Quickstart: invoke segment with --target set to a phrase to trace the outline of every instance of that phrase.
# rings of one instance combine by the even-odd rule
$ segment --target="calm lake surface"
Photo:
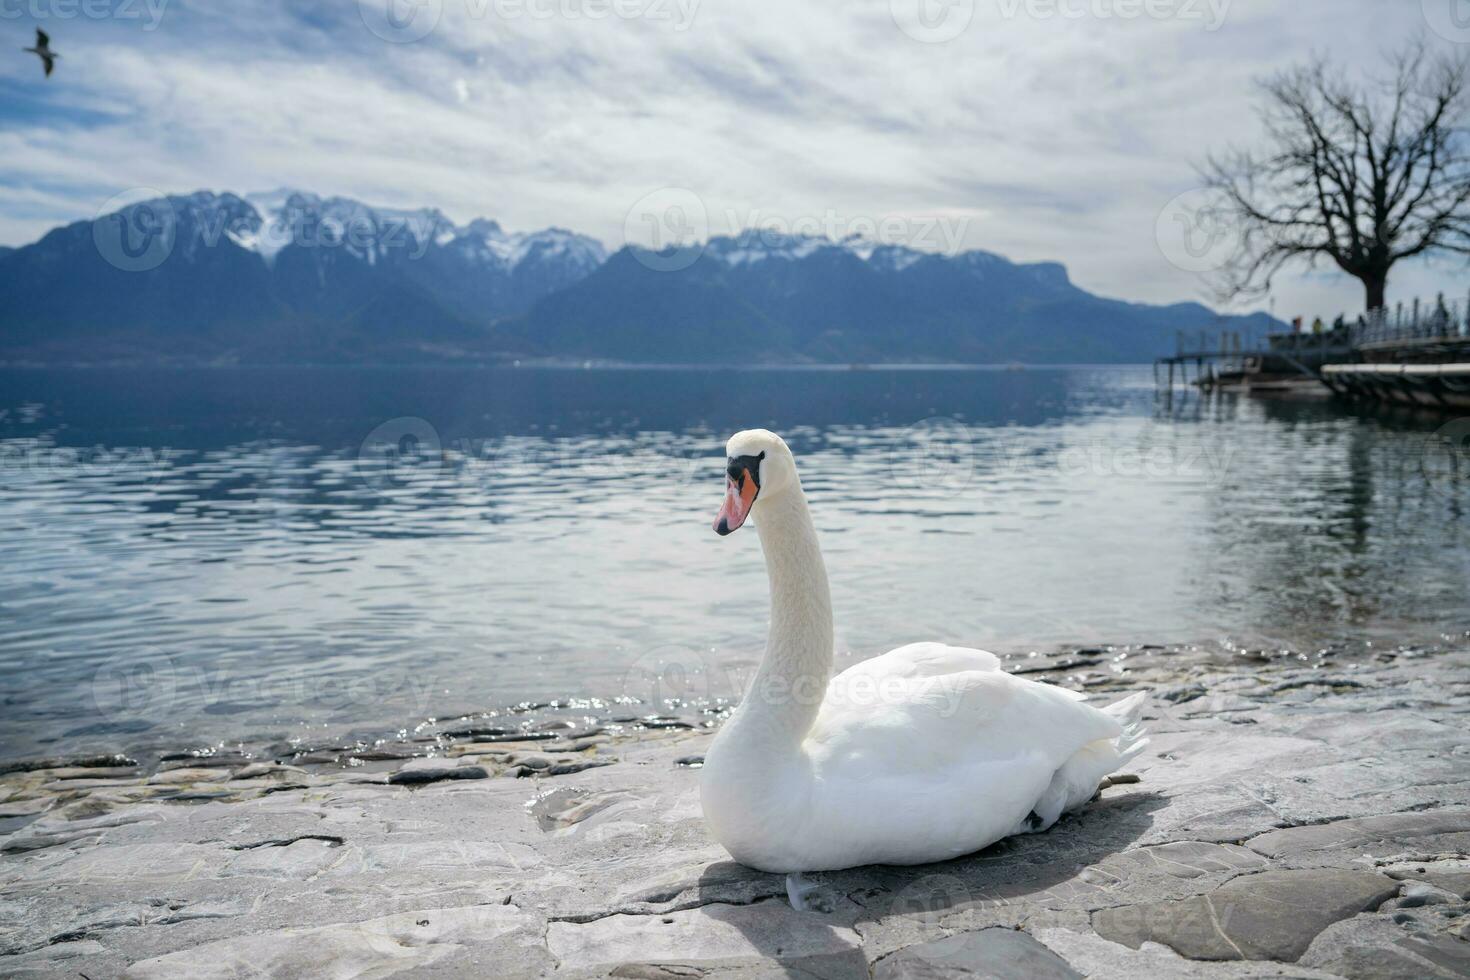
[[[1349,411],[1329,401],[1156,395],[1148,368],[986,370],[280,369],[0,371],[0,616],[0,756],[326,735],[544,699],[584,698],[589,711],[612,711],[659,691],[728,697],[761,652],[768,595],[754,531],[719,539],[710,529],[722,492],[723,441],[735,429],[764,425],[784,434],[797,453],[831,573],[843,662],[930,637],[1016,655],[1066,644],[1195,643],[1316,655],[1321,649],[1436,641],[1470,627],[1470,485],[1431,438],[1454,420],[1444,416]]]

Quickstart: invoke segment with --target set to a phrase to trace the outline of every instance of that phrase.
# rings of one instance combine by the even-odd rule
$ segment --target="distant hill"
[[[531,351],[583,357],[660,361],[771,360],[862,362],[927,361],[990,363],[1016,361],[1036,363],[1148,361],[1173,347],[1175,330],[1219,325],[1223,318],[1196,302],[1154,307],[1097,297],[1071,284],[1065,268],[1056,263],[1018,264],[980,250],[947,257],[897,247],[774,236],[750,231],[738,237],[713,239],[696,262],[679,272],[660,271],[659,255],[631,248],[620,251],[584,280],[542,298],[523,320],[501,326],[502,346],[514,346],[511,336]],[[1271,320],[1261,316],[1228,319],[1232,327],[1264,329]]]
[[[388,362],[528,358],[660,362],[1144,362],[1172,348],[1174,331],[1216,326],[1265,329],[1268,317],[1223,318],[1196,303],[1152,306],[1101,298],[1074,286],[1058,263],[1018,264],[979,250],[946,257],[893,246],[752,232],[711,239],[697,255],[655,253],[629,246],[609,257],[594,239],[558,229],[510,234],[488,219],[457,227],[437,210],[395,211],[299,191],[245,197],[204,192],[138,204],[99,219],[58,228],[30,246],[0,250],[0,359],[15,362]]]

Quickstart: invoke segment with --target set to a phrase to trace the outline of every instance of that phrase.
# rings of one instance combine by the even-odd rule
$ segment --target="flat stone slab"
[[[1026,933],[1004,928],[992,928],[907,947],[877,962],[872,969],[873,980],[937,980],[944,978],[985,977],[1000,980],[1082,980],[1083,976],[1058,955]]]
[[[1092,924],[1099,936],[1137,949],[1145,942],[1161,943],[1190,958],[1204,960],[1266,960],[1294,962],[1306,951],[1318,934],[1333,923],[1377,907],[1399,893],[1400,883],[1376,873],[1322,870],[1268,871],[1231,880],[1208,894],[1181,900],[1102,909],[1093,915]]]
[[[1329,850],[1357,850],[1369,847],[1400,848],[1412,846],[1422,838],[1451,834],[1470,834],[1470,809],[1449,809],[1429,812],[1400,813],[1337,821],[1321,825],[1288,828],[1264,834],[1249,841],[1247,846],[1258,853],[1276,858],[1292,854]],[[1466,775],[1470,777],[1470,762],[1465,762]]]
[[[773,954],[778,958],[799,960],[814,957],[849,954],[853,962],[865,963],[860,953],[861,939],[853,929],[838,926],[818,915],[793,914],[789,906],[770,900],[750,906],[711,905],[664,915],[613,915],[587,923],[551,922],[546,935],[547,946],[564,969],[609,969],[631,963],[723,961],[763,961]]]
[[[127,980],[173,980],[182,976],[202,980],[233,980],[242,976],[299,977],[386,975],[433,970],[471,946],[486,954],[510,955],[500,966],[546,966],[537,956],[514,955],[520,950],[535,950],[539,943],[539,920],[512,906],[491,905],[466,908],[420,910],[351,923],[312,928],[286,929],[212,943],[136,963],[123,974]]]

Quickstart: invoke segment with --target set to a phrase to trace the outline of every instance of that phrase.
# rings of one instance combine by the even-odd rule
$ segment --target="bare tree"
[[[1221,273],[1218,284],[1223,297],[1259,296],[1270,288],[1272,278],[1295,259],[1312,266],[1324,257],[1364,283],[1367,310],[1383,308],[1390,269],[1401,260],[1438,251],[1470,255],[1470,142],[1461,126],[1467,87],[1467,64],[1463,57],[1431,56],[1421,40],[1390,59],[1388,80],[1354,84],[1323,59],[1282,73],[1262,83],[1265,98],[1261,113],[1268,138],[1264,152],[1235,151],[1209,158],[1201,174],[1220,199],[1218,219],[1231,220],[1241,236],[1241,248]]]

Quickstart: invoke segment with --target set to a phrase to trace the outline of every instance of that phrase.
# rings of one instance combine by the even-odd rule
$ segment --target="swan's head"
[[[769,500],[797,482],[794,459],[785,442],[775,433],[762,429],[738,432],[727,442],[726,496],[713,528],[721,535],[726,535],[742,526],[758,499]]]

